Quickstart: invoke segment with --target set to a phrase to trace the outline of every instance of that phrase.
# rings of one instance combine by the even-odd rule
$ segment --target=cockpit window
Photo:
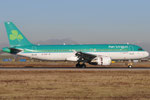
[[[143,49],[141,48],[139,48],[138,51],[143,51]]]

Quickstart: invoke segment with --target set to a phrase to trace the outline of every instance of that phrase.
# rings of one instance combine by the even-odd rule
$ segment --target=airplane
[[[73,45],[37,45],[33,44],[29,41],[28,40],[15,25],[14,23],[9,21],[4,23],[6,28],[6,31],[7,33],[10,46],[11,47],[6,47],[2,49],[5,52],[17,55],[19,55],[32,58],[44,60],[63,61],[73,61],[77,62],[76,67],[77,68],[86,68],[86,63],[93,65],[111,65],[112,60],[132,60],[136,59],[136,60],[144,58],[149,56],[149,53],[141,48],[141,47],[136,45],[130,44],[93,44]],[[129,64],[128,67],[131,68],[133,64]]]

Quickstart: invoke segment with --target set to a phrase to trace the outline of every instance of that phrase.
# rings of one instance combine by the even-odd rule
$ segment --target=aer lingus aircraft
[[[139,59],[144,58],[149,56],[149,54],[148,52],[143,50],[142,48],[136,45],[126,44],[96,44],[76,45],[37,45],[33,44],[30,42],[28,40],[15,25],[11,22],[5,22],[5,25],[9,41],[10,47],[6,47],[2,49],[4,50],[2,51],[17,55],[19,55],[33,58],[45,60],[60,60],[75,61],[77,62],[76,67],[79,68],[84,68],[86,67],[85,63],[88,63],[94,65],[110,65],[112,60],[128,60]],[[132,65],[128,66],[131,67],[131,66]]]

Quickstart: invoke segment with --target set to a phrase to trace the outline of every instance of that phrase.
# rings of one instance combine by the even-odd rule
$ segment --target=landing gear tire
[[[77,63],[76,66],[76,68],[86,68],[86,65],[85,64],[81,64]]]
[[[81,65],[78,63],[77,65],[76,63],[76,68],[80,68]]]
[[[87,65],[83,64],[82,63],[81,68],[86,68],[86,66]]]
[[[128,68],[132,68],[132,65],[129,65]]]

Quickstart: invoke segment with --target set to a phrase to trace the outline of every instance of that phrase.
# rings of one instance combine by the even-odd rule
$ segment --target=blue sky
[[[69,38],[78,42],[79,43],[127,43],[125,42],[134,43],[143,42],[150,43],[149,35],[150,33],[150,0],[0,0],[0,35],[1,43],[8,42],[5,30],[4,25],[3,26],[4,21],[13,21],[31,42],[36,42],[40,40],[57,39],[65,38]]]

